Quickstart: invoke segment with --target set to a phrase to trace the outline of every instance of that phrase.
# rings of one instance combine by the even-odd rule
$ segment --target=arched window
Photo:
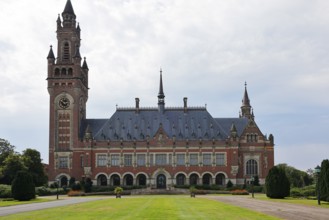
[[[68,71],[68,75],[71,76],[73,75],[73,71],[72,68],[69,68]]]
[[[225,178],[224,174],[220,173],[221,174],[216,175],[216,179],[215,182],[216,180],[216,185],[221,185],[221,186],[225,185]]]
[[[97,179],[97,185],[104,186],[108,185],[107,184],[107,177],[106,176],[102,174],[103,175],[99,175]]]
[[[67,61],[67,63],[70,59],[70,47],[68,42],[65,42],[63,48],[63,61]]]
[[[258,164],[256,160],[252,159],[251,159],[247,161],[246,166],[246,174],[249,175],[258,175]]]
[[[185,179],[186,179],[184,174],[178,174],[176,178],[176,185],[183,186],[181,185],[185,185]]]
[[[60,70],[61,69],[57,68],[55,70],[55,76],[59,76],[60,74]]]

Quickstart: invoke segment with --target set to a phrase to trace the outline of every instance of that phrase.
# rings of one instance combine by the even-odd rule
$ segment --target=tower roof
[[[162,69],[160,69],[160,82],[159,89],[158,98],[159,98],[163,99],[165,96],[163,90],[162,75]]]
[[[82,67],[84,69],[90,70],[89,69],[86,61],[86,57],[84,57],[84,61]]]
[[[55,59],[55,57],[52,49],[52,45],[50,45],[50,49],[49,53],[47,57],[47,59]]]
[[[250,106],[250,100],[248,96],[247,88],[247,84],[245,81],[245,89],[244,96],[242,102],[242,106]]]
[[[74,10],[72,4],[70,0],[67,0],[63,13],[63,14],[66,13],[70,14],[75,15]]]

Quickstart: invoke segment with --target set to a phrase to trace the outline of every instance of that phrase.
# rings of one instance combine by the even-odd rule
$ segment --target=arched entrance
[[[210,185],[211,184],[212,176],[209,174],[204,174],[202,180],[202,184],[205,185]]]
[[[62,176],[60,179],[60,187],[67,187],[68,183],[68,178],[66,176]]]
[[[198,183],[198,178],[199,178],[197,174],[193,173],[195,174],[191,174],[190,177],[190,185],[197,185]]]
[[[102,174],[98,176],[97,179],[97,185],[104,186],[108,185],[107,184],[107,177],[103,174]]]
[[[137,177],[137,185],[142,186],[146,186],[146,176],[143,174],[139,174]]]
[[[166,176],[162,174],[161,174],[157,176],[157,188],[162,189],[166,188]]]
[[[225,184],[225,178],[224,174],[220,173],[221,174],[217,174],[216,177],[216,185],[224,186]]]
[[[124,185],[127,186],[132,186],[133,184],[133,176],[130,174],[126,174],[124,177]]]
[[[176,185],[181,186],[185,185],[185,179],[186,179],[184,174],[178,174],[176,178]]]
[[[110,180],[112,185],[115,186],[120,186],[120,179],[119,175],[115,174],[113,175],[112,175]]]

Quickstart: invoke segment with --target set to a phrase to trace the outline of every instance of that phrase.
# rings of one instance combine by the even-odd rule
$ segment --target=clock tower
[[[70,0],[68,0],[62,13],[62,18],[58,14],[57,25],[57,57],[56,59],[51,45],[50,50],[47,58],[48,62],[48,92],[50,96],[49,147],[49,166],[56,168],[49,173],[52,179],[59,173],[58,169],[62,171],[68,172],[72,167],[73,150],[79,146],[80,138],[79,138],[81,122],[86,116],[86,104],[88,97],[88,68],[85,58],[82,64],[82,59],[80,53],[80,27],[76,23],[76,17]]]

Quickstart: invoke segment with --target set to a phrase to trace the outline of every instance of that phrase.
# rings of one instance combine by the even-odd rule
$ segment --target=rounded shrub
[[[21,201],[28,201],[35,198],[35,186],[33,182],[33,178],[32,178],[31,174],[25,171],[18,171],[12,183],[12,195],[14,199]]]
[[[0,185],[0,198],[11,198],[11,189],[10,185]]]
[[[266,189],[266,193],[267,197],[272,198],[282,198],[286,197],[290,195],[290,183],[285,173],[284,169],[275,166],[270,169],[270,170],[266,178],[266,183],[265,181]]]

